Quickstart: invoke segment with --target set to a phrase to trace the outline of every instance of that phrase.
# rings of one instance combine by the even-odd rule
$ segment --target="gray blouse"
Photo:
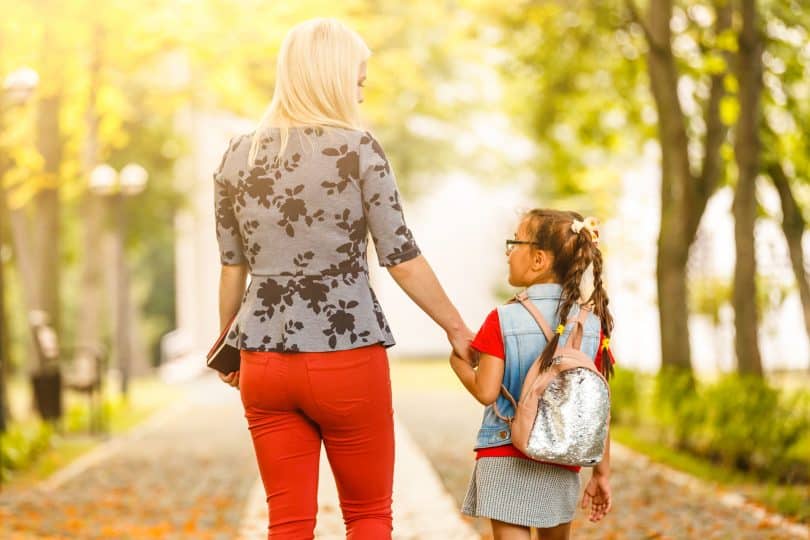
[[[273,163],[279,147],[279,131],[274,128],[262,142],[254,168],[248,168],[248,155],[253,133],[233,138],[214,176],[216,229],[222,264],[248,264],[251,277],[235,321],[227,335],[227,343],[243,350],[272,351],[327,351],[351,349],[381,342],[386,347],[394,344],[393,336],[369,282],[366,254],[369,230],[382,266],[397,265],[421,254],[404,218],[394,175],[379,143],[367,132],[330,128],[293,128],[281,163]]]

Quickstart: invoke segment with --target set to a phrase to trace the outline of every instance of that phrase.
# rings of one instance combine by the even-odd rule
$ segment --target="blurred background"
[[[806,234],[810,195],[810,6],[799,0],[541,0],[487,1],[301,0],[294,2],[201,0],[121,1],[0,0],[0,431],[0,480],[12,489],[27,490],[85,453],[173,405],[205,371],[204,354],[217,329],[218,258],[214,231],[212,174],[233,135],[251,131],[272,97],[276,53],[289,27],[315,15],[337,17],[359,31],[372,50],[363,111],[366,123],[386,148],[404,196],[406,216],[420,246],[470,327],[477,328],[491,309],[516,292],[508,286],[503,240],[511,237],[522,210],[540,206],[575,210],[601,219],[606,288],[616,323],[611,343],[618,365],[613,387],[614,438],[635,452],[733,491],[794,521],[810,523],[810,242]],[[447,347],[443,334],[374,263],[372,280],[399,344],[391,350],[397,411],[454,498],[463,497],[480,409],[445,366]],[[433,418],[425,403],[445,403],[446,418]]]

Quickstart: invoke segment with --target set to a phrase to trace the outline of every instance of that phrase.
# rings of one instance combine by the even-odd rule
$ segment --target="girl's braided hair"
[[[526,213],[524,218],[533,237],[533,241],[538,249],[550,251],[553,255],[552,270],[562,285],[562,293],[557,309],[562,325],[567,321],[571,309],[580,299],[580,282],[589,265],[593,263],[594,290],[590,298],[584,301],[592,304],[594,313],[600,318],[603,336],[608,339],[613,328],[613,320],[608,307],[609,299],[602,282],[603,261],[601,253],[595,241],[587,229],[582,229],[579,233],[575,233],[572,228],[574,220],[584,220],[583,216],[576,212],[547,209],[533,209]],[[551,366],[560,337],[560,333],[555,333],[553,339],[548,342],[541,356],[541,369],[544,370]],[[604,355],[601,364],[601,371],[607,380],[613,375],[613,366]]]

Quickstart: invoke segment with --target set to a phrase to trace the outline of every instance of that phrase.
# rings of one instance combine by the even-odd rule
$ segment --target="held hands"
[[[475,366],[471,344],[475,336],[466,325],[462,325],[459,329],[448,331],[447,336],[449,342],[453,350],[453,354],[468,364]]]
[[[228,374],[227,376],[221,373],[218,373],[220,379],[224,382],[237,389],[239,389],[239,377],[240,371],[235,371]]]
[[[581,507],[586,510],[590,505],[590,511],[589,520],[592,522],[598,522],[609,512],[612,506],[611,495],[611,490],[608,476],[594,471],[589,482],[585,488],[582,499]]]

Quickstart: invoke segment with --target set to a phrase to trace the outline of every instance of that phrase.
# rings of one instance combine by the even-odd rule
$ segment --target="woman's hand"
[[[458,330],[452,330],[447,332],[447,337],[454,354],[472,366],[476,368],[478,358],[474,358],[473,350],[471,344],[475,336],[466,325],[462,325]]]
[[[589,520],[592,522],[598,522],[609,512],[612,506],[610,485],[608,476],[604,474],[594,471],[589,482],[585,488],[582,499],[581,507],[586,510],[590,505],[590,511]]]
[[[228,374],[227,376],[219,372],[218,374],[221,380],[226,383],[235,388],[239,389],[239,377],[240,371],[235,371]]]

